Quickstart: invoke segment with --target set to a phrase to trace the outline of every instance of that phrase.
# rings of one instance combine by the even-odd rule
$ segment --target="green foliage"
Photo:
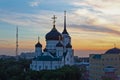
[[[59,69],[55,70],[47,70],[37,71],[33,71],[29,69],[29,64],[32,62],[28,60],[21,60],[17,61],[13,59],[8,59],[6,60],[0,60],[0,80],[80,80],[81,74],[79,68],[78,68],[74,66],[70,67],[72,66],[65,66]]]
[[[1,59],[0,62],[0,80],[26,80],[24,79],[25,75],[24,69],[25,71],[25,69],[28,70],[29,68],[30,61],[26,60],[23,60],[17,61],[14,59],[4,59],[6,60]]]

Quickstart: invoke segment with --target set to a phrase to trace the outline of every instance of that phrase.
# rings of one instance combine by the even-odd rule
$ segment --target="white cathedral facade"
[[[56,29],[55,22],[56,17],[54,15],[53,20],[53,27],[51,31],[47,33],[45,37],[46,39],[46,46],[44,50],[42,50],[42,45],[39,41],[38,39],[38,43],[35,46],[35,58],[33,59],[31,64],[30,65],[30,69],[37,71],[44,70],[54,70],[62,67],[63,66],[68,65],[72,66],[74,63],[74,50],[72,48],[71,42],[71,38],[68,32],[67,33],[66,24],[66,11],[64,14],[64,29],[62,33],[61,33]]]

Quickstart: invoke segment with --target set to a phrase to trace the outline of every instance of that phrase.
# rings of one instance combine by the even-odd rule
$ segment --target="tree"
[[[2,60],[1,58],[0,63],[0,80],[80,80],[81,75],[81,71],[79,70],[80,69],[74,66],[65,66],[59,69],[55,70],[47,70],[37,71],[33,71],[29,69],[29,66],[31,62],[30,60],[20,60],[16,61],[15,59],[6,59]]]

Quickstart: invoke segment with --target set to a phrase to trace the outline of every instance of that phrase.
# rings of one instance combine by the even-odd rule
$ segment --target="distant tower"
[[[16,56],[18,56],[18,27],[16,27]]]
[[[35,46],[35,53],[36,55],[35,54],[36,57],[41,56],[42,52],[42,45],[39,40],[39,35],[38,37],[38,41],[36,45]]]

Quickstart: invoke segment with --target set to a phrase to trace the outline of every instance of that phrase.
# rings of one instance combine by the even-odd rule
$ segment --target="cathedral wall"
[[[69,43],[71,43],[71,40],[69,35],[65,34],[63,34],[63,42],[65,46]]]
[[[52,70],[60,68],[61,66],[60,67],[61,61],[32,61],[32,64],[30,64],[30,68],[33,70],[39,71],[42,70]]]
[[[56,54],[58,57],[63,56],[63,51],[64,53],[63,47],[58,47],[56,48],[57,50]]]
[[[54,40],[50,41],[46,41],[46,49],[55,49],[56,48],[56,44],[59,42],[57,40]]]
[[[42,48],[37,47],[36,49],[35,47],[35,55],[36,57],[41,55],[42,51]]]
[[[70,48],[68,48],[68,50],[67,54],[65,58],[65,64],[68,65],[73,65],[74,63],[74,59],[73,50]]]

